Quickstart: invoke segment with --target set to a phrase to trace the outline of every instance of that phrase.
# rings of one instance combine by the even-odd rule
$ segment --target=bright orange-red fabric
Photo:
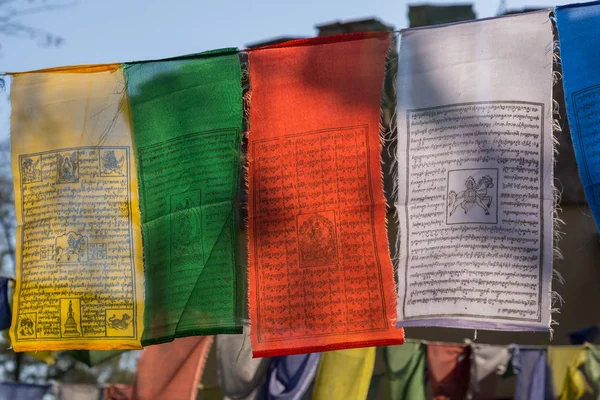
[[[175,400],[182,400],[186,399],[195,400],[197,397],[199,384],[201,380],[208,355],[213,342],[213,337],[192,336],[194,337],[179,338],[171,342],[146,347],[141,355],[134,385],[134,400],[148,400],[152,399]]]
[[[249,124],[249,298],[251,322],[251,340],[254,357],[273,356],[347,348],[399,344],[403,343],[403,330],[396,328],[396,297],[385,224],[386,205],[381,182],[379,125],[381,92],[383,85],[386,53],[390,42],[389,33],[370,33],[303,40],[249,51],[249,71],[252,91]]]

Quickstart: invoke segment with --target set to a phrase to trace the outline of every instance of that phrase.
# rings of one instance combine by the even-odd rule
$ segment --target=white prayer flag
[[[553,37],[549,11],[545,11],[429,28],[408,29],[402,32],[397,86],[398,100],[398,196],[396,205],[400,226],[398,249],[399,276],[398,327],[439,326],[475,329],[508,330],[548,330],[550,325],[550,300],[553,246],[553,168],[552,87]]]

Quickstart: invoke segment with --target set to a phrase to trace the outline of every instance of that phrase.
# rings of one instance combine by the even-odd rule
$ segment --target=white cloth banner
[[[552,87],[553,37],[549,11],[545,11],[436,27],[405,30],[401,34],[398,82],[398,188],[397,209],[400,226],[399,245],[398,327],[439,326],[475,329],[508,330],[548,330],[550,323],[550,293],[553,247],[553,174]]]

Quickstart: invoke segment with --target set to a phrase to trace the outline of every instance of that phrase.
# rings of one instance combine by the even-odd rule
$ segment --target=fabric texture
[[[584,372],[587,382],[592,386],[595,397],[598,400],[600,400],[600,347],[588,344],[586,345],[588,350],[586,356],[584,368]]]
[[[511,352],[509,347],[505,346],[497,346],[477,344],[471,344],[471,371],[468,399],[495,399],[497,382],[499,376],[504,375],[507,370],[511,357]]]
[[[390,42],[390,33],[373,33],[324,37],[290,42],[249,52],[249,72],[252,89],[251,94],[248,141],[249,178],[249,298],[252,348],[254,357],[287,355],[336,349],[403,343],[403,331],[394,329],[396,316],[393,272],[385,227],[386,205],[381,182],[379,121],[386,55]]]
[[[237,49],[225,49],[187,58],[125,65],[139,174],[146,283],[146,304],[144,345],[166,342],[178,337],[242,332],[243,305],[242,280],[238,275],[238,227],[236,207],[240,172],[242,108],[241,70]]]
[[[511,348],[512,356],[512,367],[517,377],[514,400],[550,400],[554,399],[551,372],[547,363],[547,350],[544,348],[526,348],[514,346]]]
[[[422,400],[426,400],[425,381],[426,347],[424,344],[415,342],[407,342],[401,346],[386,346],[384,349],[384,355],[387,367],[387,375],[389,384],[391,400],[403,400],[407,399]]]
[[[279,357],[272,359],[266,390],[264,390],[267,399],[272,400],[280,399],[283,400],[298,400],[303,399],[310,389],[314,379],[321,356],[321,353],[311,353],[309,354],[295,355]]]
[[[553,393],[557,396],[561,396],[563,392],[563,387],[569,368],[573,366],[577,367],[579,360],[583,361],[585,357],[584,355],[586,350],[584,346],[553,346],[548,348],[548,363],[552,372]]]
[[[329,351],[322,354],[321,361],[319,365],[312,396],[314,400],[341,400],[352,399],[361,400],[366,399],[369,391],[370,382],[375,363],[376,348],[358,348],[356,349]]]
[[[61,384],[59,388],[59,400],[102,400],[103,389],[100,389],[97,385],[89,384]]]
[[[587,342],[591,343],[595,342],[597,337],[600,332],[600,328],[597,326],[589,326],[591,327],[584,328],[573,332],[569,334],[569,338],[571,345],[582,345]]]
[[[98,350],[74,350],[66,352],[76,360],[81,362],[91,367],[95,366],[115,357],[123,353],[123,351],[121,350],[104,351]]]
[[[11,338],[15,351],[62,350],[104,350],[140,348],[143,333],[144,301],[144,279],[138,190],[129,111],[123,71],[119,65],[76,67],[20,74],[13,77],[11,89],[11,154],[14,180],[17,225],[16,288],[14,295]]]
[[[469,387],[471,364],[471,346],[438,343],[427,343],[427,363],[429,380],[432,388],[433,394],[435,400],[453,400],[463,399],[466,397]]]
[[[576,354],[570,365],[568,367],[565,376],[560,395],[560,400],[578,400],[588,392],[591,392],[591,388],[586,381],[586,377],[582,370],[585,364],[587,350],[582,350]]]
[[[271,362],[271,358],[252,358],[252,350],[250,345],[249,330],[247,324],[244,328],[244,334],[236,334],[218,335],[216,339],[218,371],[219,384],[225,400],[257,400],[262,393],[262,390],[267,379]]]
[[[40,400],[47,394],[51,387],[51,385],[41,385],[18,383],[0,383],[0,400]]]
[[[186,399],[193,400],[197,398],[199,387],[208,355],[214,339],[213,337],[194,336],[186,338],[179,338],[172,342],[147,347],[143,351],[138,364],[136,376],[133,388],[134,399],[141,400],[161,399],[170,400],[182,400]]]
[[[548,9],[534,12],[457,24],[402,30],[397,79],[397,138],[395,184],[397,189],[396,208],[401,235],[397,236],[398,260],[398,326],[523,331],[549,331],[551,319],[550,293],[553,258],[553,218],[554,206],[552,90],[553,31]]]
[[[104,388],[103,396],[103,400],[133,400],[134,396],[133,387],[128,385],[118,384],[112,384]]]
[[[596,33],[600,28],[600,2],[595,2],[556,7],[556,16],[561,56],[562,79],[570,131],[581,180],[587,198],[587,202],[591,209],[597,226],[600,227],[600,134],[597,129],[600,119],[600,73],[597,68],[600,61],[600,55],[597,50],[600,44],[600,37]]]

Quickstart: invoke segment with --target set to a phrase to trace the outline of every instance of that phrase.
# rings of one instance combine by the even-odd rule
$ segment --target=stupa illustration
[[[81,335],[80,334],[77,328],[77,323],[75,320],[72,306],[72,302],[70,299],[69,304],[69,306],[68,313],[66,321],[64,325],[65,329],[63,336],[73,337],[77,337]]]

